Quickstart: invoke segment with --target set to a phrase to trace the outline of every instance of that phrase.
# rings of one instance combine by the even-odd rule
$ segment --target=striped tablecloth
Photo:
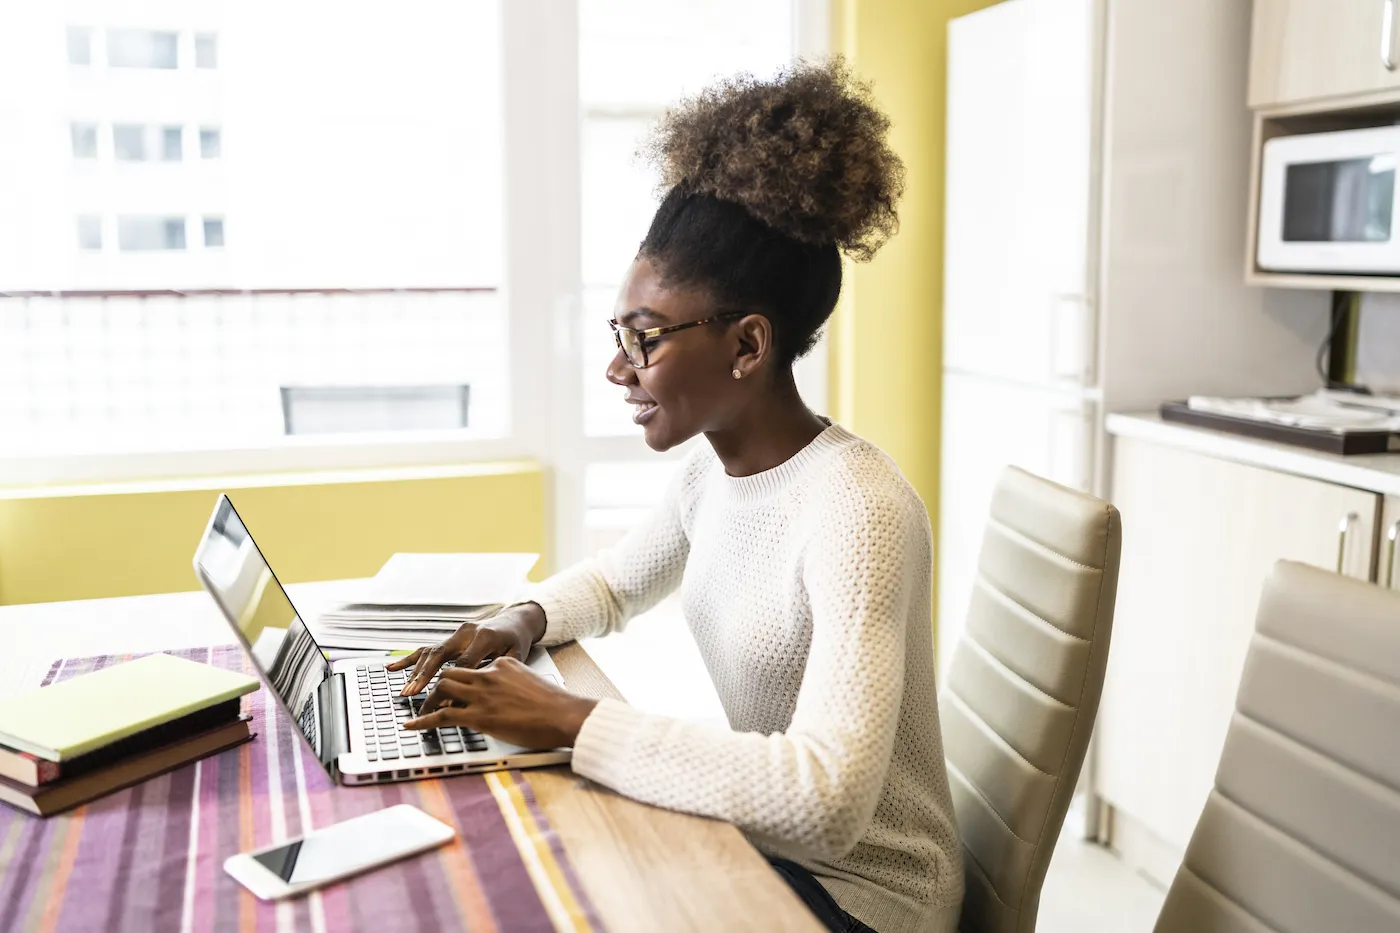
[[[244,699],[258,737],[252,742],[46,820],[0,805],[0,931],[140,931],[396,931],[585,931],[602,929],[555,834],[518,771],[361,787],[336,787],[271,703],[265,689]],[[260,903],[222,870],[228,855],[284,840],[307,830],[399,803],[412,804],[456,828],[456,840],[443,848],[292,901]],[[43,680],[45,684],[114,663],[130,656],[109,656],[56,662]],[[222,666],[247,669],[242,651],[231,646],[172,653]]]

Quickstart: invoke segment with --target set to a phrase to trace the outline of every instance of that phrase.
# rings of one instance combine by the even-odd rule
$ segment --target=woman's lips
[[[632,401],[631,403],[635,409],[633,416],[634,423],[639,424],[644,424],[655,412],[658,406],[653,402]]]

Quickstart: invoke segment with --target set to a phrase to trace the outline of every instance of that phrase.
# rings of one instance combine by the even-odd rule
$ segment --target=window
[[[186,249],[186,236],[185,221],[184,217],[160,216],[137,216],[123,215],[118,217],[118,248],[123,251],[182,250]]]
[[[78,247],[83,250],[102,250],[102,230],[101,217],[96,215],[79,215],[76,220]]]
[[[579,10],[579,91],[582,122],[581,258],[584,290],[582,307],[584,420],[588,435],[638,435],[628,407],[617,402],[617,390],[601,377],[615,349],[605,323],[612,314],[620,283],[646,231],[657,203],[657,177],[636,155],[647,131],[668,104],[722,76],[744,71],[759,75],[772,74],[793,56],[794,6],[791,0],[722,0],[658,3],[647,0],[581,0]]]
[[[148,158],[146,143],[146,126],[137,124],[113,124],[113,135],[114,157],[119,161],[143,161]]]
[[[97,125],[93,123],[75,123],[70,124],[73,158],[78,159],[86,159],[97,158]]]
[[[157,31],[141,29],[107,29],[107,49],[108,63],[111,67],[126,68],[174,69],[178,66],[178,33],[171,31]]]
[[[70,64],[77,65],[92,65],[92,40],[93,30],[89,27],[69,26],[66,31],[67,39],[67,59]]]
[[[195,51],[196,67],[203,69],[213,69],[217,67],[217,38],[215,34],[209,33],[196,33],[195,38]]]
[[[418,0],[375,18],[350,16],[333,0],[300,0],[292,5],[236,4],[237,54],[220,56],[218,36],[152,7],[146,30],[112,30],[110,63],[16,109],[0,107],[0,140],[39,169],[51,161],[55,128],[95,116],[101,122],[99,154],[123,160],[116,172],[0,172],[0,265],[0,482],[107,480],[148,474],[303,468],[531,457],[550,464],[559,561],[565,564],[625,529],[664,486],[682,451],[659,457],[647,451],[616,391],[601,376],[613,343],[604,321],[655,204],[654,177],[631,157],[638,138],[661,108],[723,71],[767,69],[791,53],[793,11],[818,0],[579,0],[579,16],[541,16],[553,0]],[[41,25],[24,18],[10,39],[49,56],[42,67],[62,70],[68,54]],[[23,87],[31,57],[0,56],[0,87]],[[332,436],[285,437],[311,404]],[[106,61],[89,36],[87,59]],[[342,435],[393,427],[390,435]]]
[[[0,216],[0,485],[20,467],[6,457],[19,449],[31,456],[97,455],[106,470],[120,452],[178,451],[184,462],[200,462],[199,448],[259,449],[268,463],[298,463],[307,445],[285,448],[281,387],[310,387],[335,395],[340,433],[377,431],[387,410],[402,428],[444,431],[434,387],[451,387],[456,404],[469,397],[470,416],[450,429],[452,445],[506,445],[512,430],[511,358],[503,276],[502,0],[416,0],[386,23],[348,14],[332,0],[303,0],[295,4],[238,6],[239,54],[221,55],[225,33],[186,27],[181,5],[157,4],[140,30],[111,30],[111,64],[15,109],[0,106],[0,140],[26,164],[44,168],[56,128],[89,118],[74,106],[98,106],[101,158],[121,159],[111,173],[0,172]],[[44,49],[45,17],[21,17],[6,40]],[[22,86],[32,57],[0,57],[0,88]],[[354,438],[336,441],[368,463],[384,463],[382,449]],[[46,68],[67,68],[67,50],[49,38]],[[77,218],[98,203],[113,208],[101,217]],[[426,443],[401,432],[395,449]],[[520,449],[500,446],[491,457],[520,456]],[[99,66],[106,60],[100,44],[90,53]]]
[[[183,131],[181,126],[165,126],[162,132],[162,158],[167,161],[179,161],[183,158],[182,153],[182,141]]]

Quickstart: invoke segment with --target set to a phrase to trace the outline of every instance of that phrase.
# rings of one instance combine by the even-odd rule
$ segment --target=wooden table
[[[674,931],[767,930],[821,933],[821,926],[752,846],[731,825],[639,804],[578,778],[567,766],[522,771],[561,839],[579,879],[611,933]],[[231,633],[208,595],[198,592],[151,596],[0,607],[0,696],[37,684],[54,658],[171,649],[231,643]],[[551,650],[570,689],[593,697],[622,697],[581,646],[572,644]],[[289,594],[303,615],[312,619],[322,601],[352,596],[357,580],[289,586]]]

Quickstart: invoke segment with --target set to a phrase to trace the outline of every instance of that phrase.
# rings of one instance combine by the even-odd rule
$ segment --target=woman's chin
[[[657,452],[666,452],[681,443],[688,438],[678,435],[669,429],[661,419],[654,417],[643,424],[644,440],[648,447]]]

